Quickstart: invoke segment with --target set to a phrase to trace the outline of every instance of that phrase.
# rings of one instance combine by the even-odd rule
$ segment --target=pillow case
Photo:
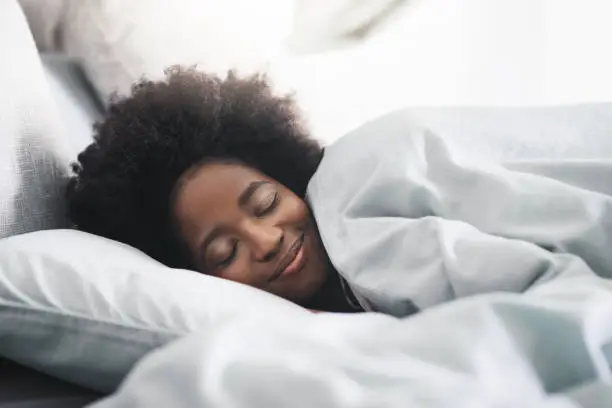
[[[299,313],[310,313],[295,304],[247,286],[188,271],[170,269],[137,250],[117,242],[74,230],[51,230],[31,233],[0,240],[0,356],[64,380],[102,392],[109,392],[115,389],[135,363],[148,352],[190,332],[199,331],[214,331],[215,327],[238,315],[261,320],[263,325],[269,319],[289,318]]]
[[[98,102],[97,95],[86,78],[80,65],[75,60],[68,58],[61,54],[44,53],[40,55],[47,81],[59,112],[60,118],[63,122],[66,129],[66,140],[71,150],[71,157],[75,157],[92,142],[93,124],[102,119],[104,115],[103,106]]]
[[[54,51],[57,47],[58,33],[65,9],[68,0],[18,0],[21,7],[26,16],[32,33],[39,51]]]
[[[126,94],[134,82],[144,75],[156,80],[163,75],[163,70],[172,65],[197,65],[200,69],[221,74],[232,68],[248,72],[261,70],[273,56],[280,52],[286,39],[291,32],[294,3],[290,0],[129,0],[90,0],[68,2],[60,30],[62,51],[81,60],[89,77],[99,92],[102,100],[106,102],[113,92]]]
[[[319,52],[337,48],[359,44],[363,39],[375,32],[400,9],[411,2],[404,0],[380,0],[374,1],[352,0],[297,0],[294,22],[294,29],[289,39],[289,46],[291,51],[300,53]]]
[[[64,189],[70,161],[70,151],[49,90],[36,48],[26,20],[17,1],[0,1],[0,52],[2,56],[0,67],[0,238],[36,230],[67,227],[68,221],[65,215]]]

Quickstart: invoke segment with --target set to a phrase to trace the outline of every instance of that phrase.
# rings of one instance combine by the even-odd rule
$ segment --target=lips
[[[305,261],[304,246],[303,247],[305,237],[303,233],[299,238],[295,240],[281,260],[275,272],[268,280],[268,282],[272,282],[282,276],[292,274],[298,272],[302,268]]]

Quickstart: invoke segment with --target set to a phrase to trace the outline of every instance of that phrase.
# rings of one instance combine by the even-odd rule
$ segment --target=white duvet
[[[365,125],[326,149],[324,158],[309,186],[308,193],[324,244],[334,265],[362,298],[372,305],[372,309],[399,317],[458,298],[497,291],[523,292],[531,287],[565,275],[597,274],[612,278],[612,197],[583,187],[593,188],[596,178],[606,177],[606,173],[584,174],[585,181],[576,180],[580,187],[532,174],[479,164],[453,156],[442,139],[431,132],[413,125],[409,119],[392,114]],[[612,186],[612,165],[607,175]],[[595,170],[601,171],[602,166],[591,166]]]
[[[407,123],[381,131],[376,122],[365,126],[327,149],[322,164],[309,187],[310,201],[332,261],[367,307],[387,314],[336,315],[332,314],[295,315],[264,325],[246,318],[224,322],[215,331],[192,334],[144,358],[116,393],[93,406],[97,408],[150,407],[332,407],[336,408],[395,407],[539,407],[612,407],[612,282],[606,278],[612,276],[612,197],[607,194],[612,167],[606,163],[516,164],[501,168],[474,165],[452,157],[440,137]]]

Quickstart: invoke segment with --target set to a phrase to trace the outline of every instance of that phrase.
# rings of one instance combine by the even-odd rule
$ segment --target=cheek
[[[292,222],[301,223],[306,221],[309,217],[309,210],[304,201],[298,198],[289,198],[285,200],[285,205],[283,213],[288,221]]]

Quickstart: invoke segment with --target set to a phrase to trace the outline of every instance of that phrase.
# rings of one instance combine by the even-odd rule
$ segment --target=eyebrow
[[[209,245],[219,236],[223,233],[223,228],[218,226],[211,230],[202,241],[202,242],[199,246],[199,253],[198,255],[199,263],[206,268],[209,268],[206,262],[206,251]],[[242,207],[248,204],[254,194],[261,186],[271,184],[270,182],[263,180],[251,182],[238,198],[238,205]]]

